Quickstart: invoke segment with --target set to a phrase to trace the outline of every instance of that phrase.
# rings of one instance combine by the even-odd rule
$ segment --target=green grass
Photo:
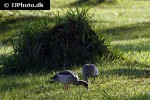
[[[94,84],[89,83],[89,88],[88,92],[83,86],[78,87],[76,86],[70,85],[70,89],[68,91],[64,91],[62,87],[62,84],[58,83],[49,83],[48,81],[49,77],[53,75],[54,73],[55,72],[49,73],[42,73],[35,75],[29,74],[23,75],[5,76],[1,76],[1,82],[0,87],[1,95],[4,100],[9,98],[10,100],[14,98],[17,99],[33,99],[37,100],[42,99],[52,99],[56,100],[61,99],[66,100],[73,99],[77,100],[80,99],[95,100],[93,99],[116,100],[128,99],[137,100],[148,100],[149,96],[149,92],[150,88],[149,83],[150,85],[150,79],[143,75],[147,75],[149,74],[148,70],[144,73],[142,69],[137,66],[133,66],[135,67],[132,69],[128,67],[132,67],[128,65],[123,65],[122,63],[110,62],[103,62],[102,64],[98,64],[98,67],[100,71],[100,73]],[[80,67],[79,69],[75,69],[75,70],[80,76],[81,78],[81,74]]]
[[[125,60],[116,60],[112,61],[102,60],[96,63],[99,70],[99,74],[94,84],[89,83],[89,89],[88,91],[82,86],[79,87],[71,85],[68,91],[64,91],[61,83],[49,83],[48,80],[55,72],[46,73],[42,72],[41,73],[33,74],[28,73],[23,75],[0,75],[0,99],[5,100],[59,100],[80,100],[78,99],[85,100],[149,100],[150,98],[150,57],[149,59],[150,53],[150,36],[149,34],[150,30],[149,25],[150,27],[150,7],[149,9],[150,2],[145,0],[140,1],[136,0],[132,1],[124,0],[121,3],[121,0],[116,3],[117,4],[102,3],[95,5],[93,9],[90,10],[90,14],[91,13],[95,12],[94,17],[94,22],[99,26],[96,26],[96,31],[102,32],[105,36],[111,40],[110,42],[115,48],[119,48],[124,55]],[[18,30],[24,26],[23,22],[24,23],[35,21],[38,18],[43,18],[46,14],[50,14],[51,17],[53,17],[52,10],[55,14],[57,10],[64,12],[58,7],[63,7],[65,13],[69,8],[74,6],[69,5],[77,0],[70,0],[68,3],[67,0],[55,0],[55,2],[51,1],[51,11],[13,11],[15,14],[11,16],[8,14],[10,11],[0,11],[0,41],[4,40],[9,37],[16,34]],[[10,47],[0,49],[0,58],[4,53],[12,51],[12,48]],[[77,66],[73,70],[78,73],[80,78],[82,79],[81,70],[81,66]]]

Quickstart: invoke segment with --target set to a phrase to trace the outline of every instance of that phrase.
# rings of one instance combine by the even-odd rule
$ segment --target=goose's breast
[[[90,76],[94,76],[98,74],[98,69],[96,67],[92,67],[88,66],[87,67],[83,67],[82,72],[84,75]]]

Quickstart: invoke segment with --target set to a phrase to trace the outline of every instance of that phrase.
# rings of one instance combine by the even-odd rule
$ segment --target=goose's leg
[[[95,78],[96,78],[94,75],[94,81],[95,83]]]
[[[68,84],[64,84],[64,90],[67,90],[68,88]]]
[[[95,82],[95,77],[94,75],[94,80],[90,82],[93,83]]]
[[[68,90],[69,86],[70,85],[66,85],[66,89]]]

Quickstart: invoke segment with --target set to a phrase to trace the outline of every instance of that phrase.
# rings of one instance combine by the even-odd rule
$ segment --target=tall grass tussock
[[[93,63],[102,57],[106,57],[114,54],[112,52],[109,48],[110,45],[107,45],[103,36],[101,33],[96,33],[94,30],[94,26],[91,22],[92,20],[92,16],[88,13],[89,9],[85,8],[81,8],[83,9],[79,9],[73,10],[71,9],[64,14],[64,16],[60,16],[59,13],[55,14],[56,19],[55,20],[55,25],[47,25],[51,22],[48,21],[47,17],[43,20],[38,20],[29,24],[29,23],[24,27],[23,28],[17,37],[11,39],[10,43],[11,42],[14,52],[11,56],[5,56],[3,61],[2,62],[4,66],[3,69],[7,69],[7,72],[12,72],[10,73],[19,72],[35,71],[40,70],[48,70],[63,69],[70,68],[71,66],[83,64],[88,63]],[[112,56],[110,57],[114,57],[116,56]]]

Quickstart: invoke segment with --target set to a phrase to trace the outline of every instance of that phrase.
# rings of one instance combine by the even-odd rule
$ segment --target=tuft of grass
[[[14,54],[10,56],[6,57],[5,56],[2,62],[2,63],[4,67],[3,68],[7,70],[10,69],[10,72],[23,72],[35,70],[42,70],[40,69],[46,70],[63,69],[70,68],[70,66],[78,65],[90,62],[91,63],[92,63],[96,62],[99,58],[106,57],[114,59],[116,57],[118,57],[112,52],[114,51],[109,50],[110,46],[105,40],[102,34],[101,33],[97,33],[93,30],[94,26],[91,22],[91,18],[94,17],[88,14],[89,9],[85,8],[79,9],[77,7],[76,11],[71,9],[65,13],[63,17],[59,16],[59,12],[55,15],[56,17],[56,21],[55,26],[51,25],[51,27],[48,26],[48,20],[47,18],[30,23],[28,23],[25,26],[18,35],[18,36],[10,40],[11,43],[14,51]]]

